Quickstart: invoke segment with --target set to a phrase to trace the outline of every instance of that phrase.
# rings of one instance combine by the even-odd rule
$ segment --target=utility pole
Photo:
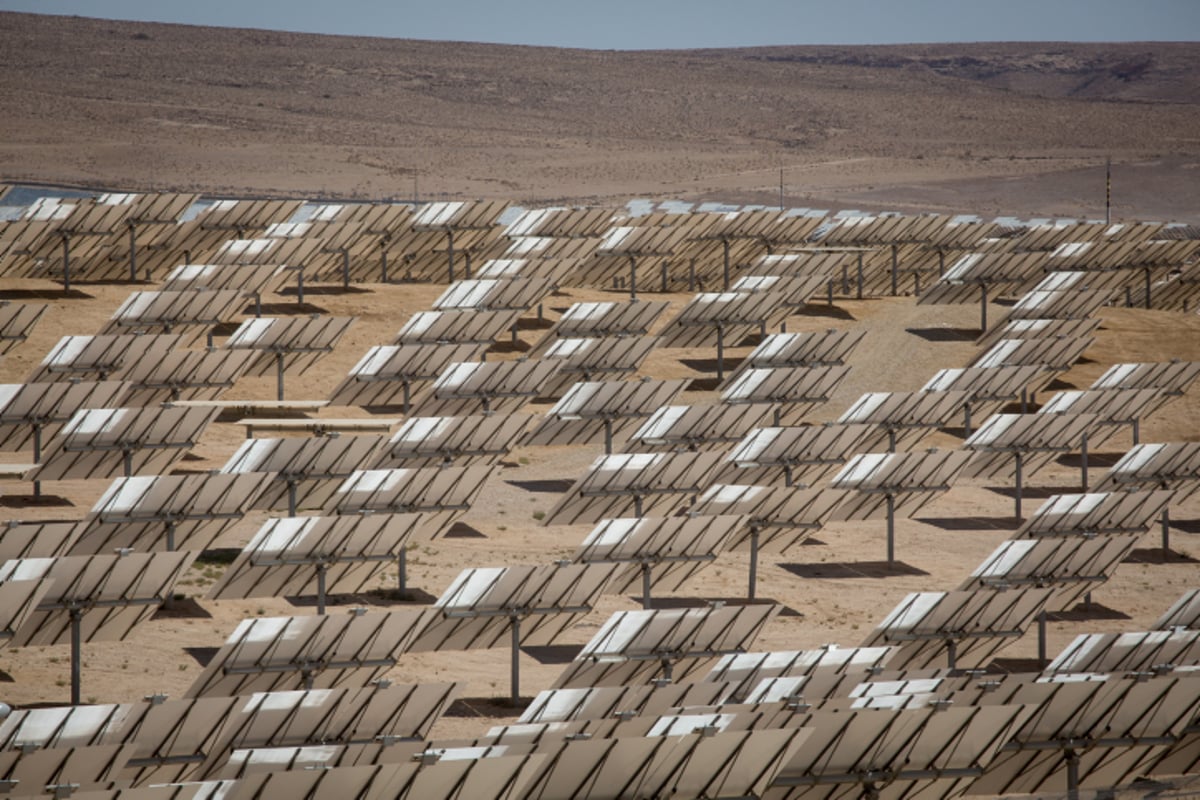
[[[1111,156],[1106,159],[1106,190],[1105,219],[1106,225],[1111,225]]]
[[[782,165],[780,167],[779,194],[779,206],[781,213],[784,209],[784,169]]]

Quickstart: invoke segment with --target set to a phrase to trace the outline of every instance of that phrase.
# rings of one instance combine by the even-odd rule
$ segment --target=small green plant
[[[545,516],[545,512],[541,511],[535,511],[532,515],[533,520],[541,521]]]

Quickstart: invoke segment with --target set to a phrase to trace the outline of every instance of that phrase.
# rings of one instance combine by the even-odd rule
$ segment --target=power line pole
[[[780,211],[784,211],[784,168],[781,164],[780,170],[779,191],[779,205]]]
[[[1106,190],[1105,219],[1106,225],[1111,225],[1111,157],[1106,158]]]

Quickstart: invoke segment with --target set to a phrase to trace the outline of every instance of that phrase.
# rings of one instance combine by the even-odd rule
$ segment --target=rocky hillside
[[[1193,45],[994,44],[881,47],[796,47],[654,52],[613,52],[293,34],[4,13],[0,17],[0,177],[139,187],[363,196],[470,195],[542,200],[599,198],[630,194],[774,196],[782,167],[809,191],[869,190],[937,178],[999,177],[1095,166],[1109,156],[1127,160],[1192,157],[1200,124],[1200,54]]]

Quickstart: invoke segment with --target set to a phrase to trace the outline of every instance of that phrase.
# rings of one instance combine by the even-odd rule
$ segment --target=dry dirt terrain
[[[825,208],[867,207],[1030,215],[1103,216],[1105,158],[1113,158],[1115,217],[1200,221],[1200,51],[1192,44],[992,44],[873,47],[801,47],[659,52],[614,52],[324,36],[120,22],[3,13],[0,24],[0,178],[144,189],[370,198],[501,197],[524,203],[594,202],[646,196],[778,204],[781,167],[786,205]]]
[[[635,196],[776,203],[782,166],[787,205],[1085,216],[1103,215],[1104,158],[1113,157],[1115,217],[1200,221],[1200,52],[1192,45],[992,45],[617,53],[313,36],[0,14],[0,178],[136,190],[359,198],[502,197],[526,204],[559,202],[619,204]],[[908,591],[952,589],[1016,528],[1006,487],[965,480],[915,518],[897,522],[897,568],[885,566],[883,523],[830,524],[810,543],[760,564],[760,596],[785,606],[758,642],[759,649],[801,649],[829,642],[856,645]],[[591,526],[541,526],[537,519],[558,497],[544,488],[580,474],[601,448],[526,447],[506,458],[458,535],[423,544],[408,561],[417,602],[429,602],[465,567],[545,562],[570,555]],[[129,701],[157,690],[178,697],[201,671],[201,660],[246,617],[314,613],[308,601],[209,601],[202,598],[220,565],[194,566],[177,590],[184,596],[122,644],[87,645],[83,694],[89,702]],[[868,338],[851,359],[852,376],[813,421],[835,418],[864,391],[917,389],[939,368],[965,365],[977,349],[957,332],[976,325],[978,307],[920,306],[903,297],[838,302],[788,319],[788,331],[865,328]],[[1082,632],[1144,629],[1183,591],[1200,585],[1200,500],[1177,510],[1170,557],[1163,559],[1152,535],[1094,596],[1094,608],[1058,615],[1048,630],[1052,654]],[[412,312],[427,308],[442,287],[369,284],[352,293],[315,291],[309,299],[326,313],[359,317],[336,351],[292,385],[289,397],[324,399],[370,345],[386,343]],[[1085,387],[1112,362],[1200,358],[1200,317],[1108,307],[1094,345],[1060,388]],[[397,682],[465,680],[465,698],[434,730],[438,737],[476,735],[515,713],[491,701],[508,693],[507,651],[408,656],[389,676]],[[54,303],[29,340],[0,361],[0,382],[20,382],[61,335],[96,332],[132,287],[94,284],[66,296],[49,282],[3,279],[0,296]],[[67,648],[0,649],[0,700],[17,705],[64,702],[68,693]],[[106,488],[104,480],[48,484],[59,505],[30,505],[26,483],[0,485],[0,519],[79,519]],[[744,554],[727,554],[662,605],[742,598],[748,569]],[[1195,388],[1141,425],[1143,441],[1193,441],[1199,439],[1200,389]],[[201,470],[220,466],[242,442],[243,430],[223,421],[211,426],[183,468]],[[660,349],[642,371],[657,377],[704,377],[688,364],[711,352]],[[1029,502],[1078,487],[1078,469],[1062,463],[1032,478]],[[562,668],[561,660],[522,653],[522,695],[547,687]],[[636,597],[611,596],[563,642],[583,644],[612,611],[639,608]],[[1032,632],[1006,649],[1000,668],[1027,666],[1036,649]],[[354,605],[391,607],[401,603],[381,592],[339,599],[334,614]],[[228,397],[272,397],[271,379],[242,379]],[[217,544],[227,548],[244,544],[266,516],[250,516]],[[554,298],[550,319],[574,301],[618,296],[573,288]],[[1131,442],[1123,435],[1096,457],[1108,464]],[[924,446],[955,447],[961,439],[939,431]],[[689,392],[685,400],[713,400],[713,392]]]

